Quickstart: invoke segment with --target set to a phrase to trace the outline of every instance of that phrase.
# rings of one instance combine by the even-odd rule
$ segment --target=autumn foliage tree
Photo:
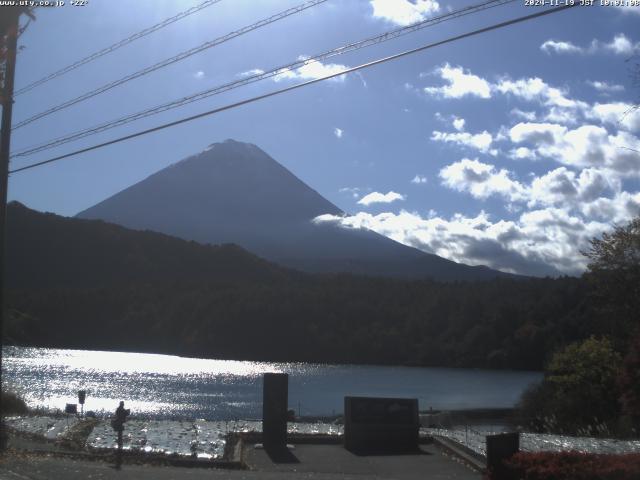
[[[595,238],[591,240],[590,249],[584,253],[590,260],[585,277],[593,287],[593,294],[604,320],[610,325],[611,333],[616,339],[627,340],[631,338],[630,334],[640,326],[640,215],[631,221],[627,225],[615,227],[611,233],[604,233],[601,238]]]
[[[602,238],[592,240],[590,250],[585,253],[591,261],[586,276],[593,287],[593,291],[605,321],[611,325],[613,334],[617,337],[626,355],[619,376],[619,386],[621,390],[620,400],[624,413],[634,418],[637,425],[640,420],[640,215],[626,225],[617,227],[610,233],[603,234]]]
[[[615,428],[620,414],[630,416],[638,427],[640,416],[640,216],[621,226],[617,226],[611,231],[591,240],[589,251],[583,252],[590,260],[584,276],[591,288],[591,296],[596,308],[600,332],[606,332],[607,337],[592,337],[571,344],[557,351],[547,366],[545,380],[525,393],[521,402],[521,410],[524,416],[534,420],[529,424],[539,430],[552,430],[573,433],[606,433]]]

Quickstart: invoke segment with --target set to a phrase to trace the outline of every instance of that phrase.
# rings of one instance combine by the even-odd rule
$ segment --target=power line
[[[517,0],[490,0],[482,3],[470,6],[428,19],[375,36],[349,44],[288,64],[273,68],[268,71],[256,73],[252,75],[156,106],[92,127],[71,133],[34,146],[24,148],[14,153],[11,158],[28,156],[46,150],[144,118],[197,101],[259,81],[277,76],[284,72],[296,69],[306,65],[391,40],[410,33],[450,20],[513,2]]]
[[[569,5],[543,10],[536,13],[520,17],[462,34],[386,57],[343,70],[339,72],[257,96],[194,115],[121,137],[46,160],[38,162],[12,170],[8,173],[15,173],[30,169],[111,145],[195,120],[248,104],[340,76],[384,63],[449,43],[530,20],[562,11],[580,5],[578,4]]]
[[[125,83],[153,72],[159,69],[180,61],[208,49],[287,17],[298,13],[322,3],[328,0],[311,0],[307,2],[291,8],[247,26],[183,52],[150,66],[104,85],[100,87],[30,117],[16,124],[12,130],[18,129],[39,119],[64,109],[105,92]]]
[[[330,50],[326,52],[266,71],[258,73],[175,100],[108,122],[63,136],[33,147],[27,147],[15,153],[12,158],[30,155],[82,138],[98,133],[156,114],[216,95],[245,85],[276,76],[283,72],[302,67],[311,63],[320,61],[396,38],[442,22],[490,8],[514,2],[516,0],[491,0],[480,4],[467,7],[436,17],[421,21],[405,27]]]
[[[223,0],[206,0],[200,4],[183,11],[152,26],[142,30],[112,45],[87,56],[69,65],[23,87],[14,93],[14,97],[21,94],[29,91],[53,79],[63,75],[83,65],[110,53],[124,46],[148,35],[162,28],[200,11]]]

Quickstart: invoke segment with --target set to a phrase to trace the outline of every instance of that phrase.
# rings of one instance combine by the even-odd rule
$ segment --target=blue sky
[[[154,172],[227,138],[254,143],[347,213],[344,217],[322,216],[315,221],[339,223],[346,228],[370,228],[403,243],[467,264],[484,264],[502,270],[535,275],[579,274],[586,264],[578,250],[588,248],[588,239],[640,213],[640,153],[640,112],[629,110],[640,96],[629,74],[635,55],[640,54],[640,7],[581,7],[450,44],[177,127],[11,176],[8,196],[36,209],[70,216],[143,179]],[[415,0],[332,0],[242,36],[13,131],[13,151],[236,79],[252,71],[269,69],[475,2]],[[16,98],[13,123],[152,64],[298,4],[288,0],[225,0]],[[20,39],[16,89],[200,2],[147,0],[131,1],[89,1],[87,6],[37,9],[37,18]],[[14,158],[13,168],[279,88],[548,7],[525,7],[523,2],[514,2],[303,68],[29,157]]]

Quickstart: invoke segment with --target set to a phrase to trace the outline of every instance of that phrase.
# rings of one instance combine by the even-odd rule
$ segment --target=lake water
[[[344,395],[394,396],[418,398],[420,410],[435,409],[504,408],[513,407],[526,387],[542,378],[541,372],[501,371],[466,369],[283,363],[197,359],[153,354],[4,347],[3,374],[7,387],[21,394],[32,408],[63,409],[66,403],[77,403],[77,391],[83,389],[88,392],[84,411],[113,412],[121,399],[134,414],[158,418],[197,418],[209,420],[256,419],[261,417],[262,395],[262,374],[268,372],[289,373],[289,406],[303,416],[326,416],[342,413]]]

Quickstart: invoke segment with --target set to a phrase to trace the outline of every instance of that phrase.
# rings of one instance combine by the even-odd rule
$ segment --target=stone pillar
[[[507,433],[492,435],[488,435],[486,438],[487,468],[491,470],[497,477],[495,478],[501,478],[504,472],[503,461],[511,457],[519,451],[519,444],[520,434],[516,432],[514,433]]]
[[[287,437],[287,420],[288,398],[288,374],[276,373],[265,373],[263,383],[263,443],[265,447],[286,447]]]

